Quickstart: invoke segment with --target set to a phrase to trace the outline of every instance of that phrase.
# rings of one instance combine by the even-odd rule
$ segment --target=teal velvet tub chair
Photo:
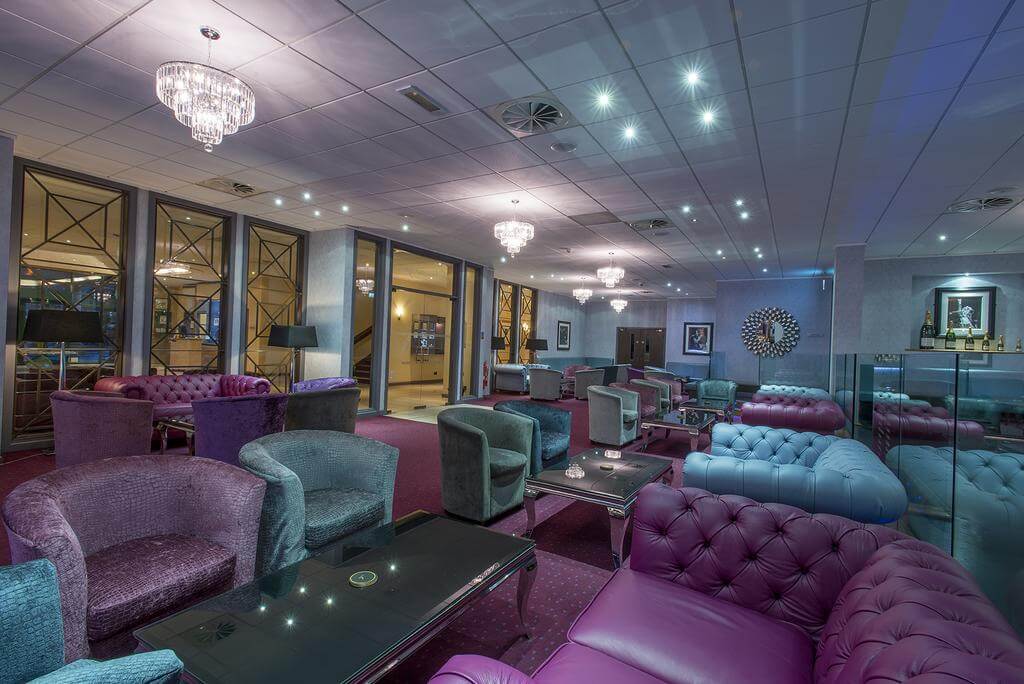
[[[553,468],[567,468],[572,416],[571,412],[546,404],[533,401],[510,400],[498,402],[494,405],[494,410],[522,416],[530,419],[534,422],[531,458],[528,475],[533,475],[543,470]]]
[[[256,577],[261,576],[304,559],[314,550],[357,531],[389,524],[392,519],[392,509],[399,452],[397,448],[365,437],[330,430],[295,430],[265,436],[243,446],[238,456],[241,466],[267,483],[261,519],[256,564]]]
[[[84,684],[88,682],[115,682],[119,684],[166,684],[179,681],[183,666],[173,651],[163,649],[100,662],[84,658],[65,664],[63,622],[56,570],[49,560],[41,559],[0,568],[0,654],[0,684],[31,682],[38,684]]]
[[[443,507],[446,511],[459,517],[484,523],[506,511],[521,505],[533,447],[534,423],[531,418],[506,412],[464,407],[452,407],[439,412],[437,420],[440,448]]]

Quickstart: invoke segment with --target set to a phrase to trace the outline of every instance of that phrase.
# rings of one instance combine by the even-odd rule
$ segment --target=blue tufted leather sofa
[[[1021,607],[1020,586],[1014,579],[1024,567],[1024,548],[1021,544],[1020,530],[1024,527],[1024,454],[976,449],[959,449],[956,453],[956,472],[954,480],[953,448],[921,445],[904,445],[891,448],[884,457],[888,466],[897,472],[906,489],[912,507],[903,524],[912,534],[947,551],[952,547],[953,555],[966,566],[989,597],[1008,614],[1012,624],[1024,630],[1024,611],[1014,614],[1008,607]]]
[[[688,455],[684,464],[684,481],[687,485],[722,494],[739,494],[759,501],[789,504],[814,513],[832,513],[862,522],[882,523],[898,519],[907,509],[907,495],[898,478],[865,446],[857,441],[807,432],[723,423],[713,427],[711,453],[695,452]]]
[[[769,396],[778,398],[783,397],[797,398],[807,400],[831,400],[829,393],[825,390],[817,388],[791,385],[769,384],[763,384],[759,388],[754,397],[754,401],[768,401]]]

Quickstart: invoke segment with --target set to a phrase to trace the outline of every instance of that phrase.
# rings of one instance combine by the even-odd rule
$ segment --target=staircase
[[[372,367],[372,351],[371,336],[374,328],[370,326],[357,334],[353,340],[353,353],[356,360],[353,365],[353,376],[360,385],[368,387],[371,381]]]
[[[361,386],[369,386],[371,380],[372,356],[369,355],[356,362],[353,366],[353,376]]]

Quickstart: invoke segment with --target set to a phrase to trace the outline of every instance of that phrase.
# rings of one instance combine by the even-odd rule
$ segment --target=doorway
[[[393,252],[393,267],[390,322],[387,407],[389,414],[440,406],[448,403],[451,343],[454,312],[453,286],[455,269],[454,264],[395,248]]]
[[[628,364],[635,368],[642,368],[648,366],[664,367],[665,359],[665,332],[663,328],[618,328],[616,344],[616,364]]]

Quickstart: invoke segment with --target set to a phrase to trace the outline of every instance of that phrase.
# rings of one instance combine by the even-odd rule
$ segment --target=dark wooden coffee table
[[[610,520],[610,544],[614,566],[619,567],[629,548],[624,548],[633,506],[640,490],[649,483],[660,480],[668,483],[674,460],[632,452],[622,452],[600,448],[593,448],[570,457],[570,465],[580,465],[584,477],[576,479],[568,477],[564,468],[544,470],[526,479],[524,501],[527,517],[527,528],[523,536],[532,537],[536,521],[535,502],[540,493],[553,494],[606,507]],[[619,454],[619,458],[608,458],[607,453]]]

